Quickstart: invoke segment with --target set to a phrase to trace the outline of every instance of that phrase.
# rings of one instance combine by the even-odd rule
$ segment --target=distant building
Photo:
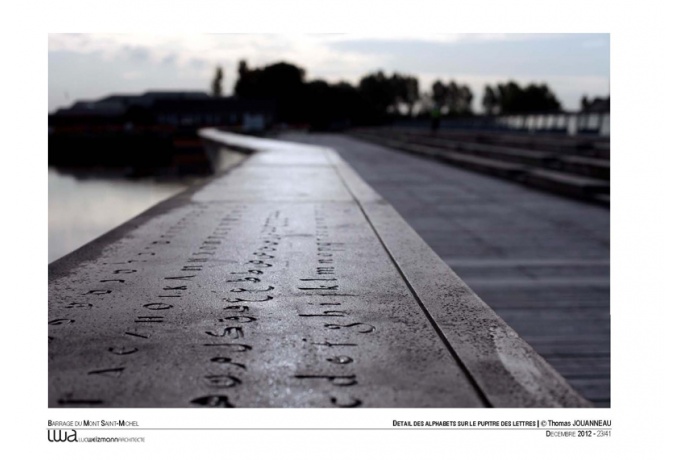
[[[202,92],[177,92],[151,91],[140,95],[113,95],[94,101],[78,101],[68,108],[58,110],[48,117],[49,147],[49,163],[56,167],[81,168],[90,167],[132,170],[132,174],[185,173],[209,173],[215,168],[215,157],[203,147],[203,143],[197,133],[200,128],[210,126],[240,132],[255,133],[264,131],[272,126],[275,120],[275,105],[272,101],[244,100],[234,97],[214,97]]]
[[[600,113],[610,113],[610,97],[602,98],[596,97],[591,100],[584,96],[581,101],[581,112]]]
[[[68,108],[58,110],[48,118],[50,127],[57,130],[61,128],[75,128],[86,131],[104,128],[108,131],[118,129],[134,130],[156,128],[169,128],[196,129],[207,126],[222,126],[245,131],[263,131],[273,124],[275,117],[275,106],[273,102],[261,100],[244,100],[234,97],[214,97],[202,92],[191,92],[151,91],[140,95],[113,95],[94,101],[78,101]]]

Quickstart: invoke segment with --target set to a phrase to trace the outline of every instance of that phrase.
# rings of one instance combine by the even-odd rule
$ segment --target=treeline
[[[544,111],[548,112],[561,110],[561,104],[547,85],[543,84],[538,85],[534,84],[530,84],[524,88],[512,81],[504,84],[499,84],[495,87],[491,86],[485,86],[482,104],[486,114],[491,115],[513,113],[539,112]]]
[[[305,123],[317,128],[340,128],[352,125],[376,124],[399,118],[428,117],[436,107],[443,117],[463,117],[472,115],[474,95],[468,86],[451,81],[447,82],[435,81],[429,91],[421,92],[418,80],[415,76],[396,73],[389,75],[380,71],[363,76],[356,87],[348,82],[331,83],[321,80],[306,81],[305,70],[292,64],[283,62],[251,69],[245,60],[238,63],[238,76],[233,93],[240,98],[274,100],[277,105],[277,117],[279,121],[293,124]],[[562,106],[548,86],[531,84],[524,88],[511,81],[504,84],[486,87],[482,102],[486,114],[500,114],[560,110]],[[222,70],[218,68],[213,83],[213,94],[221,95]]]

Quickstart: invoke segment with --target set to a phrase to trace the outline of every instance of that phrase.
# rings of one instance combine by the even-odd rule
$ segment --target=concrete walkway
[[[253,152],[243,163],[156,206],[49,266],[49,309],[48,330],[49,406],[59,407],[590,407],[589,403],[467,287],[400,216],[335,153],[329,149],[249,137],[208,129],[199,132],[210,148],[246,149]]]
[[[598,406],[610,406],[610,371],[609,250],[610,210],[530,189],[523,186],[460,169],[340,135],[286,134],[283,139],[328,146],[334,149],[361,175],[364,180],[388,201],[455,272],[512,327],[555,367],[579,391]]]

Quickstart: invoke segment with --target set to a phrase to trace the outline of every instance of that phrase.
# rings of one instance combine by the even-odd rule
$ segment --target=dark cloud
[[[121,47],[120,52],[124,57],[124,58],[134,62],[146,62],[150,60],[151,56],[150,50],[144,47],[140,46],[125,45]]]
[[[170,53],[163,57],[161,61],[161,65],[166,66],[174,66],[177,64],[178,58],[177,60],[177,55],[174,53]]]
[[[189,68],[190,67],[196,69],[202,69],[211,66],[210,62],[204,59],[198,58],[193,58],[188,61]]]

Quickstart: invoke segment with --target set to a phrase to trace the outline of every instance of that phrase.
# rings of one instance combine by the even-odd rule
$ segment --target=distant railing
[[[508,131],[559,133],[570,135],[588,134],[609,137],[610,133],[610,112],[554,112],[552,113],[536,113],[514,114],[491,116],[479,116],[464,118],[444,118],[441,122],[441,129],[474,129]],[[393,124],[399,126],[420,127],[430,126],[428,120],[422,119],[420,120],[397,121]]]
[[[494,122],[500,127],[533,132],[540,131],[563,132],[570,135],[583,134],[596,134],[602,136],[610,136],[610,112],[566,112],[564,113],[530,114],[523,114],[500,116],[495,117]]]

